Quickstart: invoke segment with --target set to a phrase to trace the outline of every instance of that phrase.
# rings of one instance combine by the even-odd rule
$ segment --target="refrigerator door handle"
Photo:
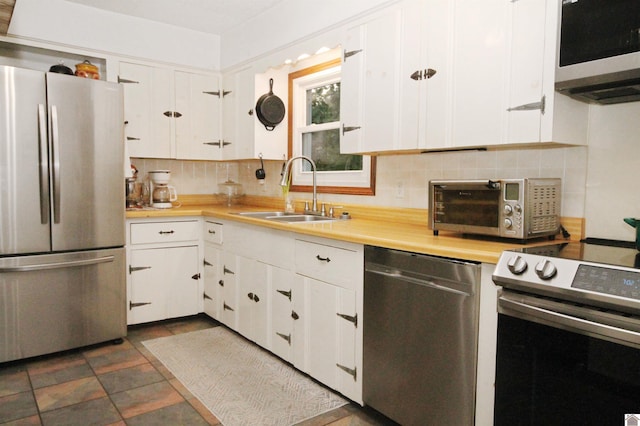
[[[57,106],[53,105],[51,107],[51,136],[53,153],[52,154],[53,165],[52,169],[53,189],[53,223],[60,223],[60,162],[59,143],[58,120]]]
[[[103,263],[114,262],[114,256],[99,257],[101,258],[79,260],[62,262],[43,263],[43,264],[26,265],[16,266],[0,267],[0,273],[17,272],[26,272],[44,270],[74,267],[91,265]]]
[[[40,196],[40,204],[41,224],[47,224],[49,219],[49,203],[48,174],[48,158],[46,113],[45,104],[38,104],[38,126],[39,162],[39,174]]]

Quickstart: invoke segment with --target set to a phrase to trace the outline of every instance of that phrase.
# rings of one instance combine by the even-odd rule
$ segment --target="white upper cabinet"
[[[507,114],[504,139],[506,143],[546,142],[550,141],[580,145],[586,143],[588,105],[554,92],[558,21],[560,17],[560,3],[553,0],[520,0],[515,2],[508,2],[510,21],[509,29],[510,41],[508,60],[509,68]]]
[[[219,77],[214,74],[201,74],[131,63],[120,62],[119,80],[124,86],[125,118],[125,132],[130,157],[212,160],[221,159],[220,151],[215,144],[220,142],[220,98]]]
[[[173,109],[172,92],[172,76],[170,70],[121,62],[120,66],[119,81],[123,83],[124,93],[125,133],[130,157],[172,158],[172,147],[173,121],[166,116],[165,112],[172,114]]]
[[[220,131],[221,103],[221,95],[218,76],[177,71],[174,75],[175,83],[175,133],[176,159],[204,159],[213,160],[220,159],[220,152],[216,149],[221,139]]]
[[[281,160],[287,156],[288,133],[286,115],[283,121],[269,131],[258,120],[255,109],[258,99],[269,92],[269,81],[272,77],[274,81],[273,93],[281,99],[287,108],[287,91],[288,68],[278,69],[272,69],[263,74],[256,74],[253,67],[249,67],[230,72],[223,76],[224,97],[223,102],[222,160],[231,160],[259,158],[261,154],[264,159]]]

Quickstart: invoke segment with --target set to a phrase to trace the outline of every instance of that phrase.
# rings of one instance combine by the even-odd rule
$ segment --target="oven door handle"
[[[535,322],[557,328],[629,346],[640,348],[640,333],[622,328],[574,316],[561,313],[540,307],[530,305],[521,301],[511,299],[504,293],[498,298],[498,312],[504,314],[518,318]],[[593,311],[587,308],[579,308],[586,318],[593,312],[593,316],[597,316],[597,311]]]

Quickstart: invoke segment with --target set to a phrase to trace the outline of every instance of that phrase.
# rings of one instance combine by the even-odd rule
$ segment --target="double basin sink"
[[[321,222],[332,221],[337,219],[331,217],[308,214],[293,213],[278,211],[273,211],[269,212],[244,212],[238,213],[238,215],[248,217],[283,223],[298,223]]]

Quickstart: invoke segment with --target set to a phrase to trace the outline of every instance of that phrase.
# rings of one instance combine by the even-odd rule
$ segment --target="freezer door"
[[[46,354],[116,339],[126,336],[126,295],[125,272],[125,248],[88,251],[70,253],[0,258],[0,363],[13,360]]]
[[[61,74],[46,73],[49,115],[52,215],[52,247],[53,251],[74,250],[120,246],[124,245],[125,199],[123,170],[124,166],[124,120],[122,87],[118,84],[75,77]]]
[[[0,67],[0,256],[5,255],[50,251],[49,214],[49,184],[47,166],[47,137],[45,75],[41,72],[5,66]]]

